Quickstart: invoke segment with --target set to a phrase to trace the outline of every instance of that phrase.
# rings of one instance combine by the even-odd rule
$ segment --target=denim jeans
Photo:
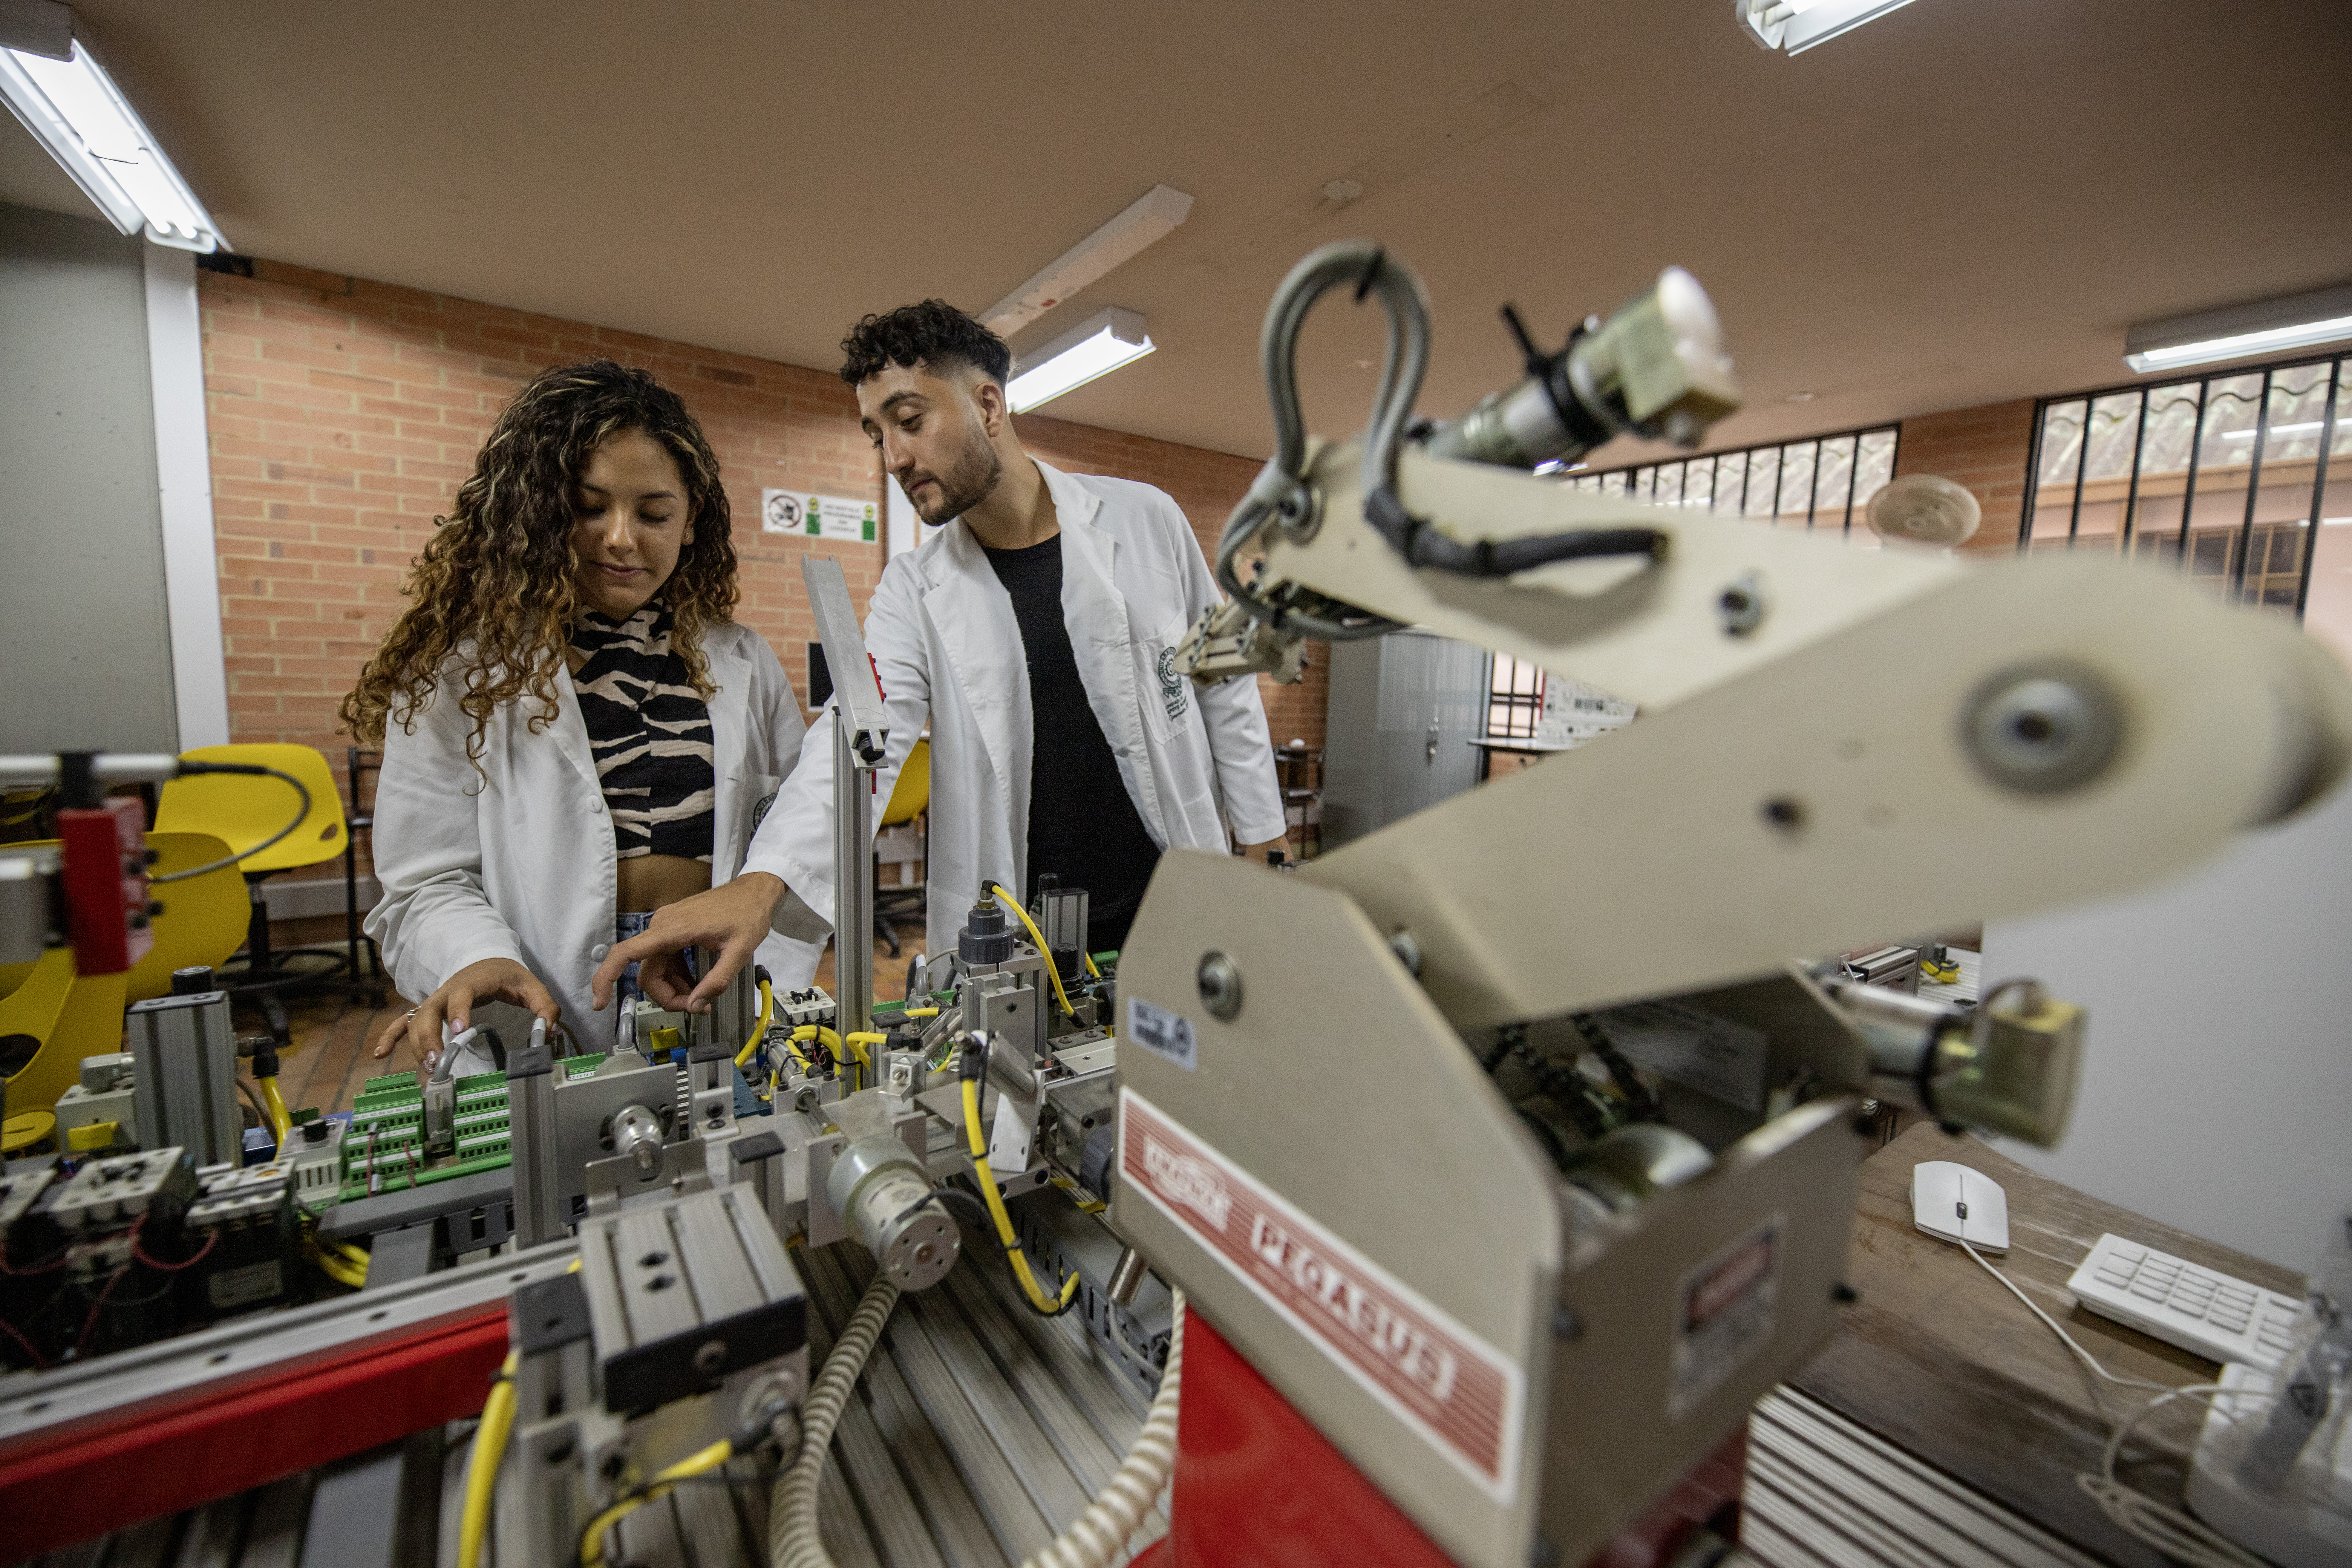
[[[623,942],[642,934],[649,928],[653,916],[650,912],[623,912],[616,916],[615,942]],[[618,1005],[625,1005],[644,994],[638,982],[638,963],[631,963],[624,971],[617,992]],[[698,978],[698,972],[694,951],[688,948],[682,956],[688,976]]]

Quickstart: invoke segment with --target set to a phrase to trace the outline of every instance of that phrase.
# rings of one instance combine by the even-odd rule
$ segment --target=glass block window
[[[1867,503],[1894,475],[1899,428],[1888,426],[1741,450],[1596,472],[1567,470],[1562,481],[1573,489],[1702,510],[1713,515],[1744,517],[1787,528],[1837,531],[1874,545],[1864,520]]]

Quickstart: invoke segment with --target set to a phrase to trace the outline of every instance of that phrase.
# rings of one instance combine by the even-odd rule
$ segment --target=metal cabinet
[[[1480,777],[1481,756],[1472,742],[1480,732],[1488,694],[1488,655],[1481,647],[1415,630],[1331,646],[1323,809],[1325,845],[1334,847],[1430,805],[1471,788]]]

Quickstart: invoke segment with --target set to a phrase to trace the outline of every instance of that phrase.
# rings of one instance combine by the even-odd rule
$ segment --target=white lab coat
[[[402,994],[421,1000],[467,964],[499,956],[522,963],[549,988],[583,1049],[609,1050],[615,1010],[592,1011],[591,978],[614,940],[617,887],[615,840],[570,675],[558,671],[555,719],[536,730],[528,722],[541,708],[529,696],[498,709],[488,724],[478,774],[465,752],[470,724],[444,681],[408,733],[396,722],[387,727],[373,821],[373,859],[383,891],[364,927],[380,943],[389,976]],[[764,640],[738,624],[709,626],[702,639],[715,694],[709,701],[715,758],[714,882],[730,880],[751,837],[754,812],[795,766],[805,724],[789,679]],[[822,949],[772,935],[758,955],[779,984],[807,984]]]
[[[1281,837],[1286,823],[1255,679],[1243,675],[1203,689],[1172,669],[1173,652],[1192,622],[1221,598],[1191,525],[1170,497],[1147,484],[1064,473],[1039,462],[1063,531],[1063,605],[1082,683],[1143,826],[1159,846],[1224,851],[1228,826],[1242,843]],[[875,799],[887,803],[908,754],[928,721],[930,741],[928,941],[934,950],[950,951],[985,877],[1025,888],[1033,722],[1026,659],[1011,599],[968,527],[959,519],[915,551],[890,560],[874,593],[865,630],[891,721]],[[801,761],[755,836],[743,867],[782,878],[814,921],[799,926],[780,913],[779,928],[814,935],[830,920],[835,896],[831,709],[805,735]]]

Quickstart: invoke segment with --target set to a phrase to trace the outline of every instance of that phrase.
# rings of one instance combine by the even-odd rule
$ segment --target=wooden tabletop
[[[1860,1300],[1845,1310],[1842,1332],[1793,1384],[1899,1447],[2017,1510],[2082,1549],[2119,1563],[2163,1568],[2163,1559],[2115,1529],[2074,1482],[2076,1471],[2096,1471],[2108,1430],[2094,1400],[2090,1378],[2052,1332],[1957,1246],[1927,1236],[1915,1226],[1909,1193],[1912,1166],[1930,1159],[1961,1163],[1999,1182],[2007,1196],[2011,1250],[1991,1261],[2114,1373],[2176,1386],[2212,1381],[2218,1365],[2077,1307],[2064,1282],[2107,1231],[2284,1294],[2302,1295],[2302,1277],[2093,1198],[2031,1171],[1970,1137],[1951,1137],[1924,1121],[1911,1128],[1864,1164],[1849,1270]],[[2184,1399],[2141,1425],[2119,1470],[2120,1478],[2177,1504],[2203,1407]],[[2139,1408],[2151,1394],[2102,1384],[2098,1394],[2119,1418]]]

